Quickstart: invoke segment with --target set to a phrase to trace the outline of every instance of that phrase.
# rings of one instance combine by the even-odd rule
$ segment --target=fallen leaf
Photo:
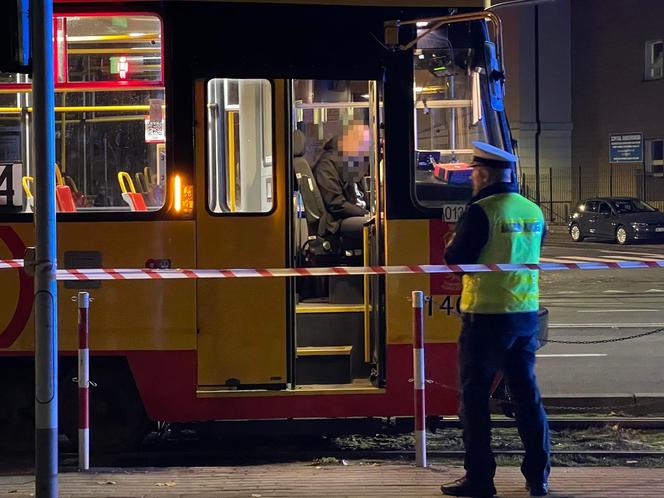
[[[108,481],[97,481],[97,484],[100,485],[113,485],[117,484],[116,481],[106,480]]]
[[[13,490],[9,490],[8,493],[9,494],[18,493],[18,490],[16,489],[11,489]]]
[[[627,459],[626,464],[635,464],[639,462],[636,460],[628,460]]]
[[[341,460],[341,464],[344,466],[348,466],[349,464],[347,460]]]
[[[172,481],[168,481],[166,482],[160,482],[155,484],[156,486],[163,487],[171,487],[176,486],[176,482]]]
[[[250,496],[253,498],[258,498],[262,497],[262,495],[257,493],[254,493]]]

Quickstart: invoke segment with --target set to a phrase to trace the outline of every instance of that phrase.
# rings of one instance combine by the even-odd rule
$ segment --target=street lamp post
[[[34,216],[36,237],[35,272],[35,425],[36,446],[35,457],[36,497],[41,498],[58,498],[58,379],[57,370],[58,348],[57,320],[56,243],[55,176],[54,174],[55,150],[53,40],[53,0],[32,0],[33,62],[33,102],[35,185],[35,212]]]

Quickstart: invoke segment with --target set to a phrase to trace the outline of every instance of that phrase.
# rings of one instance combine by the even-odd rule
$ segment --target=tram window
[[[166,189],[165,92],[162,81],[161,38],[161,20],[155,16],[139,15],[55,17],[55,126],[57,177],[56,197],[59,211],[74,212],[152,211],[163,207]],[[18,171],[19,211],[32,212],[34,166],[30,146],[32,127],[32,99],[30,82],[25,75],[0,74],[0,163],[14,163]],[[140,54],[141,60],[129,58],[128,66],[118,59],[125,53]]]
[[[414,81],[416,170],[414,175],[417,202],[427,207],[440,207],[445,204],[464,203],[471,197],[470,168],[473,141],[478,140],[490,142],[497,146],[503,146],[498,137],[496,116],[488,102],[488,93],[483,38],[478,22],[444,26],[422,37],[414,51]]]
[[[269,81],[261,79],[238,79],[216,78],[207,83],[207,102],[208,116],[207,129],[208,207],[212,213],[265,213],[271,211],[273,204],[272,131],[272,89]]]
[[[56,34],[59,40],[56,46],[56,73],[57,81],[115,81],[119,80],[142,81],[160,81],[162,77],[161,50],[161,22],[158,17],[141,15],[121,16],[73,16],[56,18]]]

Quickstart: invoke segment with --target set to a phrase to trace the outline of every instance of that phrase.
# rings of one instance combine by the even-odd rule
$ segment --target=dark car
[[[576,211],[571,217],[568,226],[570,235],[573,241],[579,242],[588,237],[611,239],[622,245],[638,240],[664,239],[664,213],[637,198],[625,197],[598,197],[585,200],[578,205]]]

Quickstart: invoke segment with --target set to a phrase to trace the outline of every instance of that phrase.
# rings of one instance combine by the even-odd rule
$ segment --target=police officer
[[[496,493],[493,481],[496,465],[490,445],[489,391],[497,371],[503,370],[515,400],[518,430],[525,449],[525,455],[521,469],[531,496],[545,496],[548,491],[547,481],[550,470],[550,446],[548,424],[535,376],[535,352],[538,346],[539,275],[537,270],[520,270],[511,272],[481,272],[462,275],[463,289],[461,298],[462,326],[459,342],[460,383],[462,391],[461,411],[465,452],[465,477],[441,487],[443,494],[454,496],[491,497]],[[455,233],[446,246],[445,259],[448,264],[538,263],[545,229],[544,217],[539,207],[517,193],[512,177],[515,156],[489,144],[473,141],[474,150],[472,178],[473,196],[457,225]]]

